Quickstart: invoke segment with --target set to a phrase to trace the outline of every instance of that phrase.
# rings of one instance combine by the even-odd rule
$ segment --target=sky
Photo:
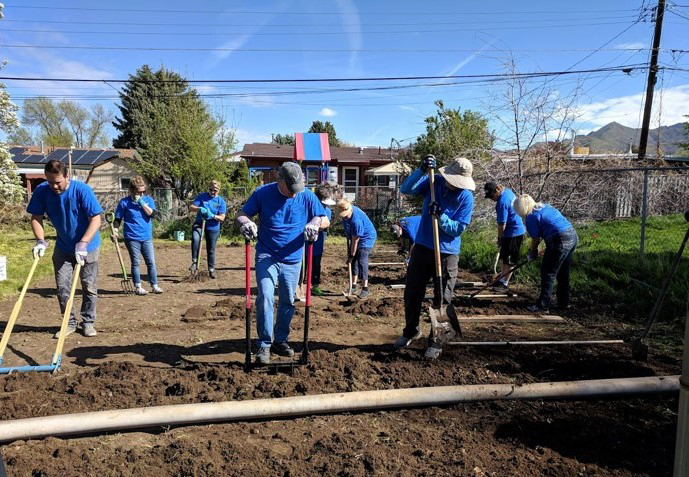
[[[428,0],[423,2],[396,0],[253,1],[131,1],[43,0],[7,1],[0,25],[0,51],[8,63],[0,73],[1,77],[95,79],[104,81],[94,83],[3,80],[14,102],[21,106],[23,99],[40,96],[76,100],[87,106],[99,102],[117,113],[117,93],[122,81],[144,64],[174,70],[190,80],[308,80],[431,76],[435,79],[331,82],[193,83],[210,107],[236,130],[238,143],[269,142],[272,135],[307,131],[313,120],[332,121],[339,139],[358,146],[390,146],[392,139],[406,145],[425,130],[424,119],[437,111],[433,101],[442,99],[446,107],[469,109],[489,116],[492,128],[498,130],[500,114],[493,111],[508,83],[473,79],[464,76],[505,74],[504,61],[512,54],[519,73],[566,72],[530,81],[545,81],[554,96],[566,98],[578,87],[576,133],[585,134],[613,121],[639,128],[647,71],[637,67],[648,62],[654,27],[651,17],[656,2],[648,0],[581,0],[577,2]],[[663,26],[659,66],[681,70],[661,69],[658,78],[651,127],[684,122],[689,111],[689,53],[671,50],[689,50],[689,3],[669,2]],[[632,71],[620,71],[627,64]]]

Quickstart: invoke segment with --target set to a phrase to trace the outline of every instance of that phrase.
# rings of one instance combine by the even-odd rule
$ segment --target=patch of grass
[[[661,217],[650,217],[647,222],[645,255],[640,257],[640,219],[630,219],[579,224],[575,225],[579,238],[579,244],[574,256],[571,280],[573,294],[580,299],[590,299],[592,303],[598,303],[615,306],[615,311],[634,317],[644,317],[649,315],[665,277],[679,248],[687,229],[687,224],[681,214]],[[476,271],[484,272],[491,270],[497,249],[495,245],[495,227],[491,224],[470,228],[463,236],[462,250],[460,254],[460,266]],[[671,320],[684,314],[689,280],[689,258],[682,258],[670,285],[660,316],[661,320]],[[539,261],[528,265],[520,271],[520,280],[536,285],[540,282]],[[527,238],[523,248],[524,258],[529,242]]]
[[[5,256],[7,261],[7,279],[0,282],[0,299],[4,299],[19,293],[27,277],[33,261],[32,249],[36,241],[27,222],[20,225],[4,226],[0,227],[0,256]],[[53,269],[51,259],[52,249],[55,245],[55,235],[52,227],[46,226],[46,238],[50,243],[50,247],[43,258],[41,258],[32,279],[32,283],[43,277],[51,274]]]

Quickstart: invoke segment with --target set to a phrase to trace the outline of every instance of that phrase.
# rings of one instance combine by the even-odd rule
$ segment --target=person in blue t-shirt
[[[283,356],[293,357],[294,353],[288,342],[291,321],[295,310],[294,298],[299,276],[305,239],[312,242],[317,240],[319,231],[329,225],[324,208],[314,193],[304,187],[303,171],[294,161],[282,164],[278,172],[278,181],[257,188],[251,195],[235,219],[235,224],[247,240],[259,239],[256,246],[255,270],[258,292],[256,304],[257,316],[258,348],[256,360],[260,364],[270,364],[271,352]],[[274,324],[274,301],[275,287],[279,284],[279,299],[277,313],[277,319]],[[259,226],[250,219],[256,214],[259,219]]]
[[[146,264],[152,291],[158,294],[163,292],[162,288],[158,286],[158,281],[153,242],[153,219],[156,214],[155,204],[152,197],[145,195],[146,185],[142,176],[136,176],[131,179],[129,189],[130,195],[120,200],[116,209],[114,225],[114,235],[119,238],[119,226],[124,220],[124,241],[130,256],[131,266],[131,273],[136,295],[145,295],[149,293],[142,287],[140,272],[140,263],[142,255]]]
[[[496,202],[497,238],[497,245],[499,249],[499,258],[501,262],[501,274],[505,274],[493,288],[496,291],[508,291],[510,277],[509,270],[517,264],[519,260],[520,251],[525,232],[524,224],[521,218],[515,211],[512,205],[516,197],[513,191],[491,180],[484,185],[485,197]]]
[[[409,250],[409,253],[414,244],[415,239],[421,220],[421,216],[419,215],[401,218],[397,223],[391,225],[390,228],[391,233],[398,239],[398,244],[399,248],[397,253],[406,257]]]
[[[393,343],[396,349],[406,348],[413,340],[421,337],[419,326],[421,310],[428,282],[435,274],[435,263],[432,214],[438,217],[443,289],[444,302],[451,303],[458,270],[458,256],[461,244],[461,235],[470,222],[473,210],[475,184],[472,178],[473,166],[468,159],[459,157],[453,159],[447,166],[440,168],[435,176],[434,188],[436,201],[431,203],[429,178],[426,171],[436,168],[436,158],[430,155],[424,158],[420,168],[410,174],[401,187],[401,193],[408,195],[415,195],[423,197],[423,206],[419,228],[417,232],[408,267],[404,294],[405,310],[405,327],[402,335]],[[430,339],[424,356],[429,359],[436,359],[443,351],[439,344]]]
[[[557,292],[558,308],[567,309],[570,305],[570,292],[569,281],[570,269],[574,251],[578,243],[578,237],[571,223],[555,208],[547,204],[536,203],[532,197],[527,194],[522,194],[514,202],[514,209],[523,219],[528,233],[531,238],[531,243],[528,259],[533,260],[539,256],[538,247],[542,239],[546,244],[541,267],[541,289],[539,297],[535,305],[528,307],[530,312],[545,312],[549,310],[552,291],[555,279],[557,279]]]
[[[327,228],[332,218],[332,211],[330,207],[336,204],[334,203],[332,187],[327,184],[322,184],[316,188],[315,194],[322,204],[325,211],[325,216],[328,222],[322,222],[318,238],[314,243],[313,250],[312,281],[312,294],[316,296],[322,296],[323,292],[320,287],[321,281],[321,263],[324,250],[324,245],[327,235]]]
[[[215,279],[217,276],[215,269],[215,251],[217,242],[220,235],[222,221],[224,221],[227,210],[226,202],[222,197],[218,195],[220,191],[220,182],[216,180],[211,180],[209,187],[209,191],[202,193],[197,196],[189,207],[190,212],[196,212],[196,218],[192,230],[192,263],[190,270],[195,270],[197,263],[197,254],[200,250],[201,228],[205,219],[205,228],[204,232],[206,245],[208,267],[210,278]]]
[[[352,264],[353,283],[352,294],[356,294],[357,280],[361,278],[362,288],[358,295],[359,298],[363,299],[369,296],[368,282],[369,280],[368,259],[377,238],[377,233],[373,224],[366,214],[359,208],[352,205],[345,197],[338,202],[338,213],[342,220],[346,237],[348,238],[350,248],[348,251],[347,262]]]
[[[35,188],[27,207],[27,212],[31,214],[31,226],[36,239],[36,244],[33,249],[34,256],[43,256],[49,244],[45,239],[43,223],[44,215],[48,216],[57,234],[56,246],[52,256],[58,295],[61,311],[64,315],[69,298],[74,269],[77,263],[81,265],[80,277],[82,290],[82,303],[81,307],[82,329],[84,336],[91,337],[97,334],[95,327],[96,313],[98,264],[100,240],[99,229],[103,210],[91,188],[83,182],[68,179],[64,163],[52,159],[46,164],[44,171],[47,181]],[[71,309],[66,335],[77,331],[77,323],[74,308]],[[59,330],[54,337],[59,338]]]

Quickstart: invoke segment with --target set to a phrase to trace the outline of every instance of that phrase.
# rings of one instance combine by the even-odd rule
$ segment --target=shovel
[[[199,270],[200,256],[203,240],[204,242],[205,226],[206,220],[202,218],[201,230],[201,234],[197,251],[197,257],[189,276],[185,280],[185,282],[190,282],[190,283],[202,281],[205,277]]]
[[[488,283],[476,291],[467,296],[470,302],[472,298],[473,298],[485,290],[495,285],[503,278],[511,274],[520,268],[529,263],[529,260],[524,260],[524,261],[516,265],[510,269],[497,275],[495,279],[492,282]]]
[[[435,262],[434,291],[434,298],[433,303],[429,308],[429,314],[431,322],[431,338],[434,343],[440,346],[449,341],[454,340],[457,336],[461,337],[462,333],[457,315],[453,305],[451,303],[443,304],[442,269],[439,236],[439,230],[438,217],[433,214],[432,221]],[[431,199],[431,203],[435,202],[434,171],[431,167],[429,171],[429,176]]]
[[[120,265],[123,278],[120,282],[122,290],[126,294],[133,294],[134,291],[133,286],[127,275],[118,240],[117,235],[115,232],[114,223],[114,213],[110,212],[105,215],[106,221],[108,222],[115,247],[115,248]]]
[[[250,267],[251,251],[250,239],[245,239],[245,281],[246,287],[245,292],[246,296],[245,329],[245,359],[244,368],[245,372],[251,371],[251,345],[250,341],[251,337],[251,309],[252,305],[251,300],[251,269]]]
[[[353,280],[352,265],[350,260],[348,260],[348,269],[349,287],[347,292],[343,292],[344,297],[351,302],[357,298],[353,293]],[[347,239],[347,255],[348,259],[351,258],[351,243],[349,239]]]

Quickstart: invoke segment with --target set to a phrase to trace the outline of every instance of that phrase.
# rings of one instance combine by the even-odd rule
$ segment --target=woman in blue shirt
[[[144,295],[148,293],[142,286],[140,272],[140,261],[142,255],[146,264],[153,293],[162,293],[163,291],[158,285],[158,280],[153,246],[152,221],[156,212],[154,200],[149,196],[145,195],[146,187],[144,179],[140,176],[136,176],[131,179],[129,189],[130,195],[120,200],[115,213],[114,232],[116,237],[119,233],[119,226],[124,220],[124,236],[125,244],[129,253],[131,262],[131,273],[137,295]]]
[[[321,263],[324,250],[324,244],[327,234],[327,225],[332,218],[331,206],[336,205],[332,197],[332,189],[328,184],[324,184],[316,188],[315,194],[322,204],[326,214],[327,222],[323,222],[319,232],[318,239],[314,242],[313,251],[312,278],[312,294],[316,296],[322,296],[323,292],[320,287],[321,279]]]
[[[377,238],[377,233],[373,224],[366,214],[359,208],[353,205],[346,199],[341,199],[338,203],[338,212],[343,222],[344,230],[347,237],[350,243],[350,249],[348,253],[347,263],[352,263],[353,283],[352,294],[356,287],[359,277],[362,282],[362,290],[358,293],[359,298],[365,298],[369,296],[368,283],[368,259]]]
[[[522,217],[528,233],[531,238],[531,243],[528,259],[533,260],[539,255],[538,248],[541,240],[545,241],[546,246],[541,267],[541,291],[537,303],[527,309],[533,312],[547,312],[550,307],[550,299],[555,279],[557,279],[557,291],[558,309],[569,309],[569,278],[571,261],[578,242],[578,237],[571,223],[555,208],[548,204],[536,203],[532,197],[524,193],[515,199],[513,208]]]
[[[209,186],[209,191],[198,195],[190,206],[189,211],[197,213],[195,222],[192,228],[192,264],[190,268],[193,271],[197,265],[197,254],[200,250],[201,228],[204,218],[205,220],[205,237],[207,253],[207,258],[209,274],[212,279],[216,279],[215,264],[215,249],[220,233],[221,222],[224,220],[227,209],[225,200],[218,195],[220,190],[220,182],[216,180],[212,180]]]

